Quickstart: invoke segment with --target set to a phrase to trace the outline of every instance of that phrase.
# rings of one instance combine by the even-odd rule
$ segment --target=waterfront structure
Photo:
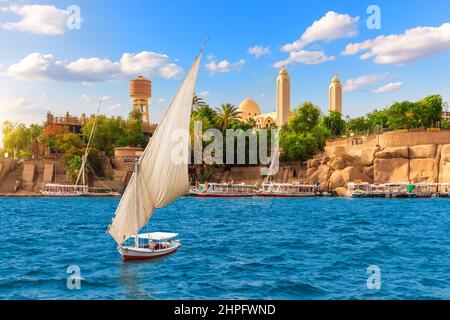
[[[142,118],[144,131],[149,132],[151,127],[149,113],[149,100],[151,96],[151,81],[147,79],[146,80],[143,76],[139,76],[139,77],[130,81],[130,97],[132,98],[132,102],[133,110],[139,110],[142,114]]]
[[[88,119],[84,113],[83,113],[81,117],[77,117],[70,115],[68,111],[64,116],[56,116],[52,113],[48,111],[45,126],[56,126],[67,127],[70,132],[78,135],[82,135],[82,128],[86,123]]]
[[[329,88],[329,111],[336,111],[342,114],[342,85],[340,80],[338,76],[335,74],[332,79]]]
[[[261,114],[260,108],[256,102],[248,97],[239,104],[238,109],[240,112],[240,119],[247,121],[253,118],[256,128],[259,129],[267,128],[273,125],[280,127],[288,122],[290,115],[290,78],[284,65],[279,73],[276,84],[276,112]]]

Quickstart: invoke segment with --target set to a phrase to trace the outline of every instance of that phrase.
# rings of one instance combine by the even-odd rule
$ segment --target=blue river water
[[[154,261],[140,262],[122,262],[113,239],[105,232],[119,199],[87,199],[2,198],[0,204],[0,299],[450,299],[450,199],[406,199],[402,200],[325,198],[305,199],[209,199],[183,198],[156,212],[149,225],[149,231],[178,232],[183,246],[177,253]],[[67,289],[68,266],[77,266],[80,270],[80,289]],[[377,265],[381,282],[379,289],[369,289],[367,283],[369,277],[368,266]]]

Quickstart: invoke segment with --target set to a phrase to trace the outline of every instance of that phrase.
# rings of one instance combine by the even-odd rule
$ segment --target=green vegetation
[[[331,136],[332,130],[335,126],[334,121],[338,127],[342,120],[339,113],[335,114],[330,118],[324,117],[321,112],[319,107],[309,102],[305,102],[293,111],[288,123],[282,128],[280,138],[281,160],[286,161],[306,161],[316,154],[323,151],[327,139]]]
[[[375,131],[378,125],[379,129],[390,130],[411,129],[437,127],[439,123],[442,128],[449,128],[449,121],[442,121],[442,97],[439,95],[430,95],[419,101],[415,102],[404,101],[402,102],[396,102],[386,109],[380,110],[376,110],[368,114],[364,117],[360,117],[349,120],[347,124],[347,133],[364,134]]]

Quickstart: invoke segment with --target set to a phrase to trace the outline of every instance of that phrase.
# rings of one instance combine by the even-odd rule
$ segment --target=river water
[[[2,198],[0,204],[0,299],[450,299],[450,199],[407,199],[401,200],[324,198],[302,199],[268,199],[257,198],[235,199],[210,199],[182,198],[169,206],[156,212],[149,226],[149,231],[178,232],[183,246],[177,253],[154,261],[140,262],[122,262],[112,238],[105,232],[119,199],[87,199]],[[80,270],[80,289],[69,289],[67,285],[68,271]],[[376,274],[368,273],[368,266],[375,270]],[[72,280],[68,284],[78,283]]]

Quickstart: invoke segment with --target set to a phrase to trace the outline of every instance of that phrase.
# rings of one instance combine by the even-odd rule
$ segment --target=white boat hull
[[[179,242],[175,242],[172,246],[162,249],[157,250],[145,248],[127,247],[120,247],[119,251],[124,261],[135,260],[144,260],[157,258],[176,252],[181,245]]]

